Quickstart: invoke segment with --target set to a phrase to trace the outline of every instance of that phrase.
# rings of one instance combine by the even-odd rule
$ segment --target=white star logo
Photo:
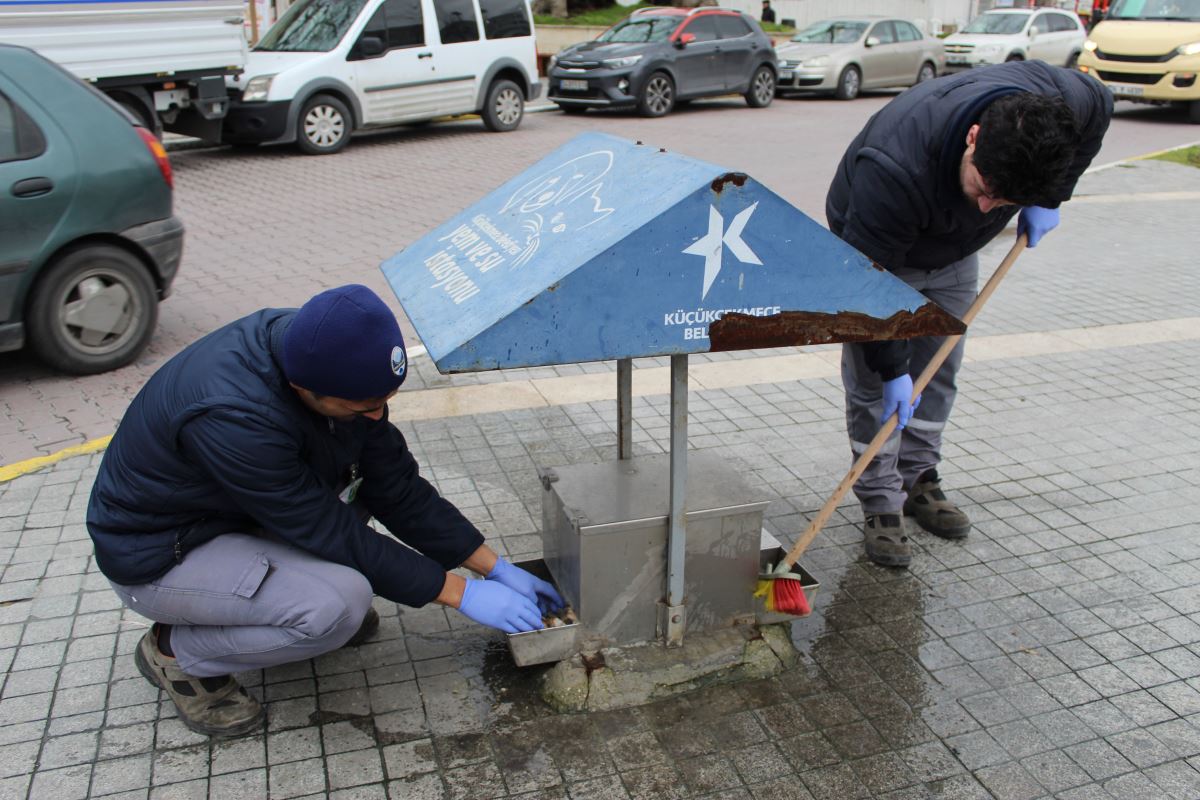
[[[701,255],[705,257],[704,279],[702,295],[702,301],[721,271],[723,249],[726,245],[740,262],[761,265],[761,261],[745,242],[741,238],[742,232],[758,204],[757,202],[737,214],[728,229],[722,234],[724,223],[722,215],[715,207],[710,206],[709,225],[706,235],[682,251],[684,254]]]

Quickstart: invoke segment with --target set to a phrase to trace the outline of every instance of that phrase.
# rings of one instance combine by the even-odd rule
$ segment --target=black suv
[[[778,63],[772,43],[753,18],[738,11],[708,7],[691,9],[665,7],[641,9],[603,33],[597,40],[568,47],[552,60],[549,75],[549,98],[567,113],[579,113],[590,107],[635,107],[642,116],[657,117],[669,113],[678,101],[708,96],[742,94],[751,108],[767,107],[774,98]]]

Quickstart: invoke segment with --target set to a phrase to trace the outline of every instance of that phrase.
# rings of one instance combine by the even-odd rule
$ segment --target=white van
[[[515,130],[522,118],[525,102],[540,94],[532,22],[528,0],[297,0],[250,53],[243,74],[228,81],[231,102],[222,133],[223,141],[240,144],[296,142],[306,154],[330,154],[343,149],[353,130],[425,121],[440,116],[479,113],[489,131]]]

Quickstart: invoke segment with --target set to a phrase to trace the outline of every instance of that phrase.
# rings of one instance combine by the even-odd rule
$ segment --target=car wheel
[[[42,274],[34,290],[26,319],[30,345],[42,360],[60,370],[74,374],[93,374],[117,368],[131,362],[147,345],[155,327],[157,316],[157,294],[153,278],[140,260],[126,250],[110,245],[93,245],[69,251],[58,257]]]
[[[559,109],[567,115],[581,115],[587,112],[587,106],[582,106],[559,104]]]
[[[753,108],[763,108],[770,105],[775,95],[775,75],[769,67],[760,66],[755,72],[751,80],[750,85],[744,97],[748,105]]]
[[[916,83],[920,83],[937,78],[935,66],[930,62],[924,62],[919,70],[916,80]]]
[[[836,98],[840,100],[851,100],[857,97],[861,88],[861,74],[858,68],[853,65],[849,65],[843,69],[839,78],[837,87],[835,93]]]
[[[297,120],[297,142],[300,149],[306,154],[317,155],[333,154],[343,149],[348,143],[352,127],[350,113],[344,103],[331,95],[316,95],[305,103]]]
[[[1007,62],[1016,62],[1025,60],[1024,56],[1018,53],[1012,53],[1004,60]]]
[[[1069,57],[1065,65],[1069,69],[1075,69],[1077,66],[1080,53],[1078,52],[1073,52]]]
[[[487,93],[487,98],[481,115],[486,129],[495,132],[505,132],[515,130],[523,119],[524,105],[524,95],[520,88],[511,80],[498,80],[493,82]]]
[[[672,110],[675,100],[675,88],[671,79],[665,72],[655,72],[650,76],[639,95],[637,107],[639,114],[645,117],[662,117]]]
[[[1188,119],[1191,124],[1200,124],[1200,100],[1192,100],[1188,105]]]

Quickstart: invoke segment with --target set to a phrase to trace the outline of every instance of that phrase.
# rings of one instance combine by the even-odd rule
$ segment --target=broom
[[[865,450],[856,460],[850,470],[791,549],[771,572],[761,575],[754,596],[763,598],[767,610],[802,616],[809,614],[811,609],[801,585],[801,576],[790,571],[796,562],[822,529],[842,499],[855,483],[895,429],[898,422],[898,414],[893,414],[884,423]],[[963,316],[961,321],[968,326],[991,296],[1009,269],[1026,246],[1027,238],[1023,233],[1016,240],[1009,252]],[[961,338],[961,334],[948,336],[914,383],[913,401],[921,394]]]

